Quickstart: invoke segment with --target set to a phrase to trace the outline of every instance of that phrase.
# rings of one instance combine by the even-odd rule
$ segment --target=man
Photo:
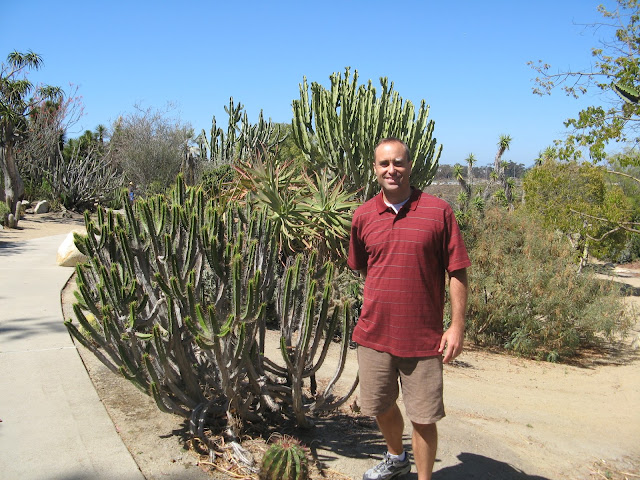
[[[415,189],[410,186],[411,162],[409,148],[397,138],[387,138],[380,141],[374,151],[374,171],[382,192],[358,208],[353,215],[348,263],[351,269],[360,271],[365,277],[363,304],[360,318],[354,330],[353,339],[358,345],[358,355],[362,412],[375,417],[388,449],[382,462],[364,474],[363,480],[387,480],[408,473],[411,467],[402,443],[404,426],[403,417],[396,402],[398,395],[398,376],[401,383],[406,412],[413,425],[412,441],[413,453],[419,480],[431,479],[437,446],[436,422],[445,416],[442,395],[442,365],[456,358],[462,352],[467,294],[467,268],[470,262],[451,207],[444,201]],[[451,307],[451,325],[443,334],[443,315],[445,287],[445,272],[448,272]]]

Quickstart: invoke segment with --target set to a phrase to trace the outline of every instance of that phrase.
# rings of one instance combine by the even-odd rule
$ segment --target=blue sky
[[[430,107],[430,118],[435,121],[435,137],[443,146],[442,163],[462,163],[469,153],[474,153],[480,165],[492,164],[500,134],[512,136],[512,148],[502,158],[530,166],[539,152],[565,133],[562,122],[599,98],[572,99],[559,92],[542,98],[531,93],[535,74],[526,61],[542,59],[556,70],[588,68],[592,63],[591,49],[599,44],[597,34],[583,26],[601,20],[597,4],[613,5],[611,0],[521,0],[395,1],[248,1],[228,2],[206,1],[45,1],[6,1],[0,17],[0,59],[4,62],[8,52],[33,50],[44,58],[44,68],[30,75],[30,80],[68,88],[70,83],[78,86],[85,112],[71,137],[134,111],[134,105],[159,108],[172,101],[177,108],[170,114],[208,133],[214,114],[219,125],[228,121],[223,108],[231,98],[244,104],[251,120],[256,120],[260,110],[276,122],[291,122],[291,101],[299,97],[299,84],[304,77],[329,87],[329,75],[348,66],[358,70],[361,84],[371,79],[377,87],[381,76],[387,76],[402,97],[418,105],[423,98]]]

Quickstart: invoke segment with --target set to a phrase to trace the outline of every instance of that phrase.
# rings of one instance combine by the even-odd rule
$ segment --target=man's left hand
[[[444,353],[443,363],[448,363],[459,355],[463,351],[464,334],[464,330],[452,326],[444,332],[442,336],[439,349],[439,353]]]

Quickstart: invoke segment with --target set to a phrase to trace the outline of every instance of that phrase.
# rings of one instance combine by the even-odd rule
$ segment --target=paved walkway
[[[19,242],[5,242],[0,232],[0,420],[0,477],[4,479],[54,479],[58,480],[109,479],[135,480],[144,478],[116,431],[114,426],[99,398],[70,337],[62,322],[60,294],[73,269],[56,266],[56,252],[66,235],[60,235]]]

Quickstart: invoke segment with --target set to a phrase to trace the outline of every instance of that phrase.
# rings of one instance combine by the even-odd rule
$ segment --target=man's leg
[[[399,455],[404,451],[402,439],[404,428],[404,423],[402,414],[396,402],[382,414],[376,416],[376,420],[387,445],[388,453],[395,455]]]
[[[431,480],[433,468],[436,456],[438,437],[436,424],[419,424],[412,422],[413,427],[412,442],[414,460],[418,474],[418,480]]]

